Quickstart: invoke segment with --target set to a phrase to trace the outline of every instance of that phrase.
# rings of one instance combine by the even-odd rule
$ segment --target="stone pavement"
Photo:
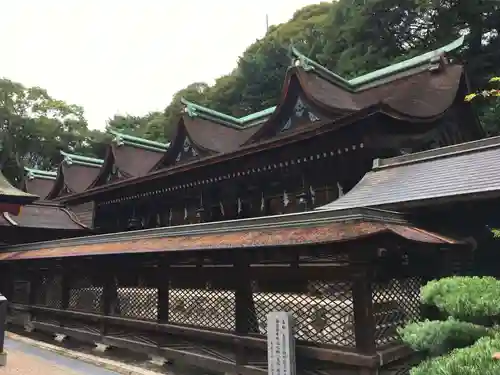
[[[102,368],[74,359],[65,357],[47,350],[41,349],[22,342],[6,338],[5,343],[5,349],[7,353],[7,365],[4,367],[0,367],[0,375],[100,375],[117,375],[118,373]]]

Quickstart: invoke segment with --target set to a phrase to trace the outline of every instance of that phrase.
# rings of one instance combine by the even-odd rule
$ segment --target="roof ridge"
[[[159,142],[150,140],[143,138],[122,133],[112,129],[108,129],[108,133],[114,136],[113,142],[115,142],[118,146],[123,145],[128,145],[153,151],[164,152],[170,146],[170,142],[166,143]]]
[[[181,98],[181,103],[185,106],[183,111],[191,117],[199,116],[211,120],[219,122],[222,121],[222,125],[228,125],[238,129],[245,129],[259,124],[270,116],[275,110],[277,106],[270,107],[260,111],[252,113],[248,115],[240,117],[235,117],[200,105],[189,101],[185,98]]]
[[[28,178],[31,179],[39,178],[44,179],[55,180],[57,176],[57,172],[55,171],[48,171],[36,169],[32,168],[24,167],[24,171],[26,172]]]
[[[423,65],[435,63],[440,56],[456,49],[463,45],[465,37],[463,36],[446,45],[434,50],[397,63],[392,64],[385,67],[349,80],[348,80],[333,72],[298,51],[295,47],[291,46],[291,55],[296,58],[293,62],[293,66],[300,67],[307,71],[314,71],[328,79],[350,91],[361,91],[364,86],[384,78],[398,74]]]
[[[75,164],[78,165],[94,167],[100,167],[103,165],[104,161],[103,159],[94,158],[80,155],[76,154],[72,154],[65,152],[61,150],[60,153],[63,157],[63,162],[64,162],[69,165]]]
[[[495,136],[449,146],[442,147],[429,150],[383,159],[382,158],[374,159],[373,164],[372,171],[404,165],[410,164],[414,164],[431,160],[440,159],[453,156],[490,149],[500,148],[500,136]]]

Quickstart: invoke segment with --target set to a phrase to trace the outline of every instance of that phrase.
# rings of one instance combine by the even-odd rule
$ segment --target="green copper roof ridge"
[[[290,50],[293,56],[300,61],[298,63],[294,62],[294,66],[302,66],[303,69],[307,71],[313,70],[318,71],[337,83],[346,88],[351,88],[349,81],[313,60],[303,54],[299,51],[292,45]]]
[[[462,36],[446,45],[432,51],[402,61],[377,70],[375,71],[350,80],[349,83],[356,86],[368,83],[375,80],[383,78],[389,75],[391,75],[431,62],[436,58],[443,54],[448,53],[462,46],[466,36]]]
[[[355,90],[361,86],[385,77],[411,69],[430,62],[442,54],[452,51],[463,45],[465,37],[463,36],[446,45],[437,49],[414,57],[385,67],[349,80],[347,80],[299,52],[295,47],[291,46],[292,55],[298,60],[300,65],[306,70],[315,70],[350,90]]]
[[[55,176],[57,175],[57,171],[52,171],[42,170],[34,168],[24,167],[24,170],[28,172],[31,172],[43,175],[51,175]]]
[[[189,101],[185,98],[181,98],[181,103],[186,106],[186,111],[190,116],[194,116],[202,114],[206,115],[213,116],[213,118],[222,120],[227,122],[240,128],[244,128],[248,126],[251,126],[250,122],[262,119],[272,114],[275,110],[277,106],[270,107],[265,109],[239,118],[220,112],[211,109]]]
[[[118,138],[121,138],[125,144],[130,143],[135,146],[139,147],[144,146],[150,146],[158,149],[164,151],[169,147],[169,143],[163,143],[155,141],[150,140],[143,138],[122,133],[112,129],[108,129],[108,132]]]
[[[55,180],[57,176],[57,172],[55,171],[48,171],[36,169],[32,168],[24,167],[24,171],[29,175],[33,176],[35,178],[42,178],[51,179]]]
[[[91,166],[102,166],[104,162],[104,160],[102,159],[94,158],[80,155],[76,154],[72,154],[65,152],[61,150],[60,152],[62,156],[63,156],[65,160],[70,160],[79,164]]]

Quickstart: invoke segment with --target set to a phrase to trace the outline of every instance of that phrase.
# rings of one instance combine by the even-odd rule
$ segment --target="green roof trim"
[[[349,91],[359,91],[362,86],[369,84],[382,79],[426,64],[433,63],[444,54],[460,48],[464,44],[465,36],[461,37],[450,43],[440,48],[400,62],[358,77],[348,80],[334,73],[302,54],[292,46],[291,51],[292,55],[295,59],[292,65],[301,67],[307,71],[315,71],[327,79],[342,86]]]
[[[164,152],[168,149],[170,143],[164,143],[153,141],[146,139],[133,136],[117,132],[117,131],[111,129],[107,131],[114,136],[113,142],[115,142],[118,146],[123,145],[129,145],[135,147],[140,148],[151,151]]]
[[[234,127],[238,129],[251,127],[259,124],[266,120],[275,110],[276,106],[271,107],[242,117],[235,117],[210,109],[189,101],[183,98],[182,97],[181,102],[185,107],[184,111],[191,117],[195,117],[199,116],[206,119],[222,123],[226,125]]]
[[[57,172],[55,171],[47,171],[29,168],[25,167],[24,170],[28,178],[31,179],[39,178],[40,179],[55,180],[57,176]]]
[[[63,151],[60,151],[61,155],[64,157],[63,162],[64,162],[69,165],[75,164],[76,165],[88,166],[93,167],[101,167],[104,163],[103,159],[100,159],[83,156],[75,154],[71,154]]]

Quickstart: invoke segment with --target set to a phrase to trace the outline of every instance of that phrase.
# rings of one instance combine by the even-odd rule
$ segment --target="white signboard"
[[[295,354],[295,345],[293,331],[293,319],[291,313],[283,312],[272,312],[267,315],[267,332],[268,354],[268,375],[295,375],[296,371]]]

